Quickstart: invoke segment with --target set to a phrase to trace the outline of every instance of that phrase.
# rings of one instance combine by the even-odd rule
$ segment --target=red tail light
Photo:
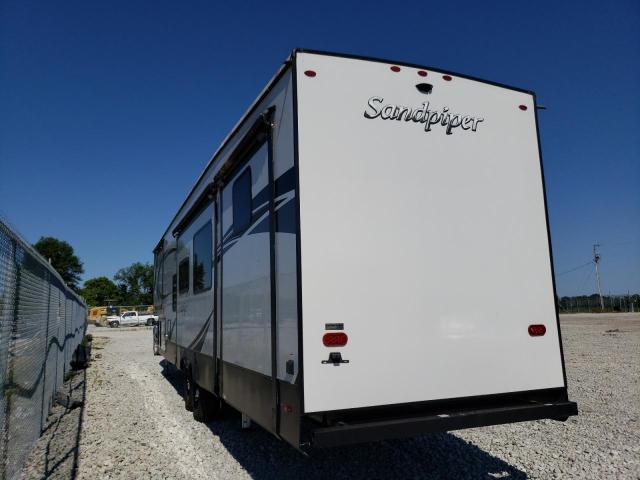
[[[401,70],[402,69],[398,66],[391,66],[390,69],[394,72],[400,72]]]
[[[546,329],[545,325],[541,324],[533,324],[528,326],[528,332],[530,336],[542,336],[546,333]]]
[[[341,332],[331,332],[329,333],[325,333],[323,337],[323,344],[328,347],[336,347],[345,346],[348,341],[348,337],[345,333]]]

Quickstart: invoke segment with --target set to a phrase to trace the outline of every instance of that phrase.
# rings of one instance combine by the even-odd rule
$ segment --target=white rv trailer
[[[300,450],[431,432],[546,418],[561,420],[577,413],[577,404],[568,400],[555,293],[534,93],[430,67],[315,51],[295,50],[219,147],[155,248],[155,309],[160,318],[155,337],[159,351],[186,374],[185,402],[199,420],[211,417],[223,401]]]

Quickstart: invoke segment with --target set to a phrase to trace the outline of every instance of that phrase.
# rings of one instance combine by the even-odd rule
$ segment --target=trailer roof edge
[[[389,64],[394,64],[407,67],[434,71],[440,73],[446,74],[491,85],[532,95],[535,95],[534,91],[527,89],[489,80],[461,73],[430,66],[395,60],[383,59],[384,58],[366,56],[354,54],[349,54],[310,49],[296,48],[291,54],[305,53],[351,59],[375,62]]]

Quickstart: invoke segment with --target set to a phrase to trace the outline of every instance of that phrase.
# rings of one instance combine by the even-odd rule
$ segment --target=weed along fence
[[[3,379],[0,395],[0,479],[18,478],[23,463],[32,445],[40,435],[57,389],[62,385],[75,349],[82,339],[86,328],[86,305],[73,291],[66,286],[60,276],[43,258],[4,223],[0,220],[0,373]]]

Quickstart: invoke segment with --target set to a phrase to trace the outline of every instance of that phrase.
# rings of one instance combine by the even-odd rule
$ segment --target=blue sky
[[[173,214],[222,139],[293,48],[302,47],[368,55],[433,66],[531,89],[548,109],[539,116],[556,270],[560,273],[587,262],[594,242],[601,242],[603,288],[605,292],[640,291],[640,4],[637,0],[602,2],[341,2],[141,2],[133,0],[108,2],[3,0],[0,15],[0,213],[31,242],[46,234],[70,241],[85,264],[85,278],[101,275],[112,276],[118,268],[136,261],[152,261],[151,251]],[[558,294],[592,293],[594,288],[589,266],[558,277]]]

